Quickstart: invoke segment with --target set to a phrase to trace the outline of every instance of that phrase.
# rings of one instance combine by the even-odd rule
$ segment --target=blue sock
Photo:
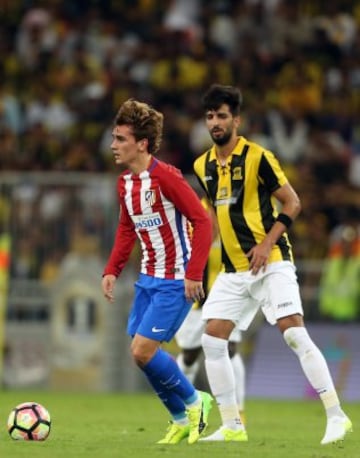
[[[158,349],[152,358],[142,369],[158,396],[174,418],[182,418],[185,414],[185,402],[188,404],[189,400],[196,399],[197,396],[195,388],[181,371],[174,358],[162,349]]]
[[[145,373],[146,376],[150,384],[159,398],[175,420],[179,420],[185,418],[186,414],[185,405],[181,398],[175,393],[170,391],[170,392],[162,385],[160,381],[151,376]]]

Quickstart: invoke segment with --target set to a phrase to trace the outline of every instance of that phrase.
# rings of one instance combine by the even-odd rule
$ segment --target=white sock
[[[239,411],[244,411],[245,399],[245,367],[241,356],[237,353],[231,358],[231,362],[235,378],[235,384],[236,398]]]
[[[299,358],[303,370],[309,382],[319,395],[321,399],[328,417],[335,415],[344,415],[338,397],[327,363],[322,353],[312,340],[304,327],[290,327],[283,334],[285,340],[288,345],[295,353]]]
[[[243,428],[240,421],[238,409],[236,401],[235,384],[235,380],[234,373],[228,352],[228,340],[222,339],[205,334],[202,337],[202,342],[205,358],[205,366],[210,387],[212,392],[216,399],[223,425],[232,429],[238,429]]]
[[[177,357],[177,363],[181,370],[186,376],[191,383],[194,383],[194,381],[198,372],[200,366],[200,362],[197,360],[191,365],[189,366],[184,364],[184,360],[183,355],[181,352]]]

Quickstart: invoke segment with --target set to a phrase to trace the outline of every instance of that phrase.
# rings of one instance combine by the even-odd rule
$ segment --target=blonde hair
[[[132,132],[137,142],[138,141],[144,138],[148,140],[148,150],[150,154],[154,154],[158,152],[162,140],[163,124],[163,114],[159,112],[147,104],[133,99],[127,99],[121,106],[115,118],[115,125],[127,125],[132,128]]]

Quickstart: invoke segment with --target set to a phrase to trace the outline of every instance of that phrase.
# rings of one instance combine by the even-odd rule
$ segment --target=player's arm
[[[301,205],[300,200],[298,196],[293,187],[288,183],[286,183],[273,193],[273,196],[280,202],[281,206],[280,217],[279,215],[274,224],[269,232],[266,237],[271,245],[272,246],[274,245],[285,231],[287,231],[292,223],[301,211]]]
[[[216,214],[214,208],[212,207],[210,202],[206,198],[207,202],[207,210],[209,214],[211,220],[212,226],[212,239],[213,241],[218,237],[219,233],[219,227]]]
[[[218,237],[219,233],[219,227],[216,214],[214,209],[209,200],[206,196],[202,196],[204,197],[201,197],[201,203],[205,209],[208,213],[212,224],[212,239],[213,241]]]
[[[208,189],[205,180],[200,177],[204,175],[204,162],[205,154],[195,161],[193,166],[194,174],[204,195],[205,196],[200,199],[204,207],[208,212],[212,223],[213,230],[212,232],[214,241],[219,234],[219,227],[216,213],[208,191]],[[203,175],[200,174],[203,173]]]
[[[281,205],[280,213],[269,232],[267,233],[262,242],[252,248],[246,255],[250,260],[250,269],[254,275],[261,269],[265,270],[271,251],[273,247],[281,236],[291,225],[293,221],[298,215],[301,209],[300,199],[295,191],[288,181],[278,161],[273,154],[269,152],[265,152],[260,162],[259,173],[259,178],[262,183],[267,186],[271,193],[278,201]]]
[[[274,154],[269,151],[263,151],[259,167],[259,179],[268,189],[270,193],[274,196],[281,205],[280,213],[272,228],[267,235],[266,239],[275,244],[283,233],[289,228],[292,222],[298,215],[301,209],[301,205],[299,197],[289,182],[278,160]]]
[[[112,303],[114,299],[113,292],[116,279],[120,274],[129,258],[136,240],[136,235],[133,223],[126,209],[125,205],[121,205],[121,209],[119,222],[116,233],[113,247],[107,263],[104,269],[102,281],[102,289],[105,297]]]
[[[282,235],[290,226],[299,213],[301,208],[300,201],[296,193],[290,184],[286,183],[273,193],[276,198],[282,205],[281,212],[270,230],[266,235],[262,242],[254,246],[247,254],[250,261],[249,269],[255,274],[261,269],[265,270],[272,249]]]

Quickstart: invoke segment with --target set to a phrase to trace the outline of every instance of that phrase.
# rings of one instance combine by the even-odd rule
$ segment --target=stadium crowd
[[[131,97],[151,103],[165,115],[165,131],[160,157],[176,165],[186,174],[191,174],[193,160],[210,142],[203,120],[199,95],[213,82],[240,86],[244,96],[242,133],[277,153],[302,200],[303,210],[292,230],[296,259],[325,259],[328,253],[331,236],[344,223],[352,225],[360,235],[360,3],[349,0],[238,0],[128,0],[26,1],[0,1],[1,18],[0,105],[0,170],[14,172],[37,171],[113,173],[113,158],[109,147],[112,117],[121,102]],[[29,234],[23,237],[23,251],[45,241],[32,228],[34,241],[29,242]],[[62,187],[52,190],[53,195],[64,193]],[[57,258],[62,256],[57,247],[53,254]]]

